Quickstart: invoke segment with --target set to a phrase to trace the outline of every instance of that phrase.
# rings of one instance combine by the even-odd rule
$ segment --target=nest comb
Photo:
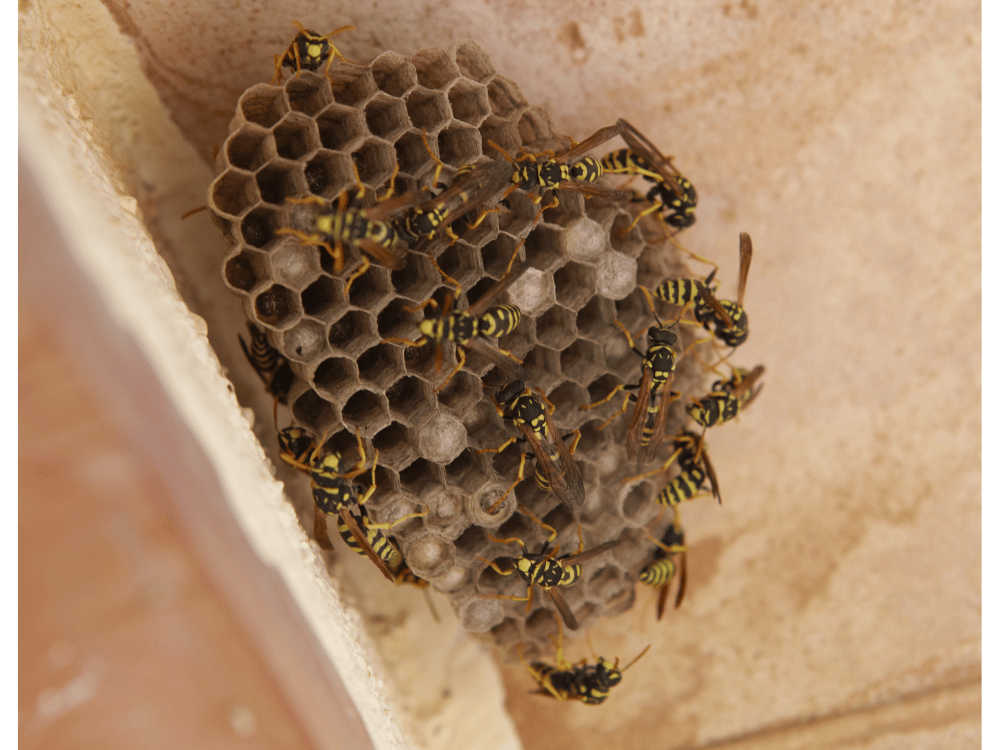
[[[433,391],[455,364],[454,345],[446,344],[443,370],[435,368],[434,347],[408,348],[382,338],[415,338],[422,313],[404,309],[452,291],[424,253],[408,252],[405,269],[392,271],[376,265],[354,282],[346,299],[344,280],[361,259],[358,251],[345,246],[345,266],[337,275],[328,252],[275,231],[289,222],[287,198],[313,194],[332,200],[355,185],[354,165],[367,189],[384,189],[395,168],[410,190],[429,185],[436,164],[427,151],[422,132],[450,175],[460,166],[481,160],[488,139],[512,153],[567,148],[545,110],[528,104],[515,83],[497,74],[484,49],[472,41],[448,50],[426,49],[409,58],[387,51],[367,66],[336,62],[325,75],[305,71],[279,85],[255,85],[242,94],[209,191],[208,205],[230,246],[222,267],[225,284],[241,298],[247,316],[289,361],[295,376],[287,401],[295,423],[317,436],[328,434],[327,449],[356,457],[354,430],[359,429],[369,454],[378,449],[377,490],[365,506],[375,521],[387,522],[425,507],[429,513],[390,530],[410,569],[447,596],[467,631],[491,635],[507,659],[516,658],[519,643],[527,656],[551,653],[556,614],[549,598],[536,592],[530,613],[522,602],[498,600],[490,594],[524,595],[524,583],[516,576],[500,576],[478,559],[510,557],[512,547],[498,545],[486,536],[519,537],[535,552],[547,535],[517,508],[519,503],[558,531],[563,553],[577,549],[577,524],[571,512],[527,477],[491,516],[485,511],[514,480],[518,455],[515,447],[498,454],[477,454],[476,448],[495,447],[515,433],[498,416],[490,396],[503,378],[475,357],[438,394]],[[580,516],[586,548],[617,538],[621,545],[585,563],[582,578],[563,592],[582,628],[598,616],[621,614],[633,605],[638,574],[654,553],[644,528],[662,511],[653,501],[662,479],[623,486],[620,480],[637,471],[625,458],[626,415],[602,431],[599,426],[618,409],[619,400],[585,412],[578,407],[602,399],[616,384],[638,382],[641,363],[613,322],[616,317],[634,333],[653,322],[638,285],[692,276],[654,221],[625,232],[638,209],[589,199],[564,190],[536,223],[537,205],[516,190],[503,208],[453,244],[439,243],[431,251],[441,269],[462,283],[459,310],[497,283],[515,247],[529,269],[507,292],[525,317],[502,345],[524,361],[532,388],[541,388],[555,406],[554,421],[563,433],[579,428],[582,434],[575,456],[583,474],[587,497]],[[674,389],[691,394],[705,393],[703,367],[691,357],[679,359]],[[680,430],[686,419],[681,400],[671,405],[667,436]],[[296,500],[301,519],[312,519],[309,499]],[[691,344],[694,334],[681,325],[681,345]],[[670,522],[666,513],[655,536]]]

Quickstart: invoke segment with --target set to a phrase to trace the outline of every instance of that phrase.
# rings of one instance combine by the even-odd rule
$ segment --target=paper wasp
[[[457,366],[435,390],[437,394],[462,369],[466,361],[466,350],[480,355],[511,377],[524,377],[520,362],[508,351],[487,345],[483,339],[503,337],[515,330],[521,318],[521,310],[513,305],[491,305],[523,272],[524,268],[520,268],[515,273],[507,275],[465,311],[452,311],[451,307],[461,292],[461,284],[446,276],[456,287],[454,293],[447,296],[440,315],[426,318],[419,323],[418,328],[422,336],[416,341],[400,338],[386,338],[382,341],[399,343],[414,347],[423,346],[432,341],[436,342],[436,369],[440,369],[443,356],[442,342],[450,341],[455,343],[457,352]],[[431,307],[437,310],[437,302],[432,297],[419,306],[405,309],[410,312]]]
[[[359,459],[354,468],[346,472],[341,472],[341,455],[336,452],[319,455],[325,439],[318,443],[307,433],[299,428],[287,428],[279,432],[278,438],[280,458],[290,465],[310,475],[314,504],[314,536],[322,549],[332,549],[326,522],[326,516],[339,516],[339,520],[348,529],[356,544],[351,546],[367,555],[388,580],[395,581],[395,576],[385,560],[369,541],[369,532],[362,530],[355,515],[351,514],[351,507],[356,504],[363,514],[363,505],[376,490],[375,475],[378,459],[378,450],[374,455],[371,467],[371,485],[360,496],[350,480],[368,471],[364,466],[367,460],[360,432],[356,432],[359,454]],[[372,530],[377,530],[380,525],[371,525]]]
[[[334,59],[339,58],[346,63],[350,63],[329,40],[338,34],[356,29],[353,25],[344,26],[321,36],[316,32],[306,29],[297,21],[291,21],[300,30],[285,52],[274,57],[275,73],[271,83],[274,85],[282,80],[281,67],[288,67],[298,76],[302,70],[316,71],[325,61],[326,67],[323,73],[327,75]]]
[[[495,562],[479,558],[500,575],[507,576],[516,572],[528,586],[526,596],[520,597],[497,595],[497,598],[527,602],[525,612],[530,610],[533,599],[533,589],[536,584],[548,593],[566,626],[572,630],[577,630],[579,625],[572,611],[558,587],[565,587],[575,584],[582,572],[582,562],[597,556],[620,545],[620,540],[614,540],[598,545],[587,551],[583,551],[583,540],[581,531],[579,549],[574,553],[558,557],[559,545],[549,548],[557,535],[557,530],[537,518],[522,506],[519,510],[551,533],[538,553],[527,553],[525,542],[515,537],[501,539],[488,535],[490,539],[500,544],[515,543],[521,547],[522,555],[513,559],[513,568],[502,570]]]
[[[718,300],[710,287],[717,269],[712,271],[704,282],[693,279],[674,279],[663,282],[654,292],[655,296],[671,304],[680,305],[694,303],[694,316],[697,321],[725,344],[735,348],[742,344],[748,337],[748,317],[742,305],[752,256],[752,243],[748,233],[742,232],[740,236],[740,270],[737,301]]]
[[[710,460],[703,436],[699,436],[687,431],[683,431],[673,438],[675,451],[660,468],[643,474],[623,479],[625,484],[664,472],[676,461],[682,471],[665,486],[657,496],[655,502],[675,509],[682,502],[694,499],[706,480],[710,482],[711,494],[722,504],[716,473]]]
[[[753,388],[765,369],[763,365],[758,365],[751,371],[741,368],[733,368],[732,378],[725,381],[720,380],[715,382],[710,393],[693,401],[687,408],[688,414],[701,426],[706,429],[730,421],[738,416],[742,409],[755,398],[763,386]]]
[[[698,201],[697,193],[692,183],[683,176],[672,163],[673,157],[665,157],[651,141],[626,120],[620,119],[618,123],[622,137],[630,148],[607,153],[601,163],[607,173],[638,175],[654,184],[644,198],[653,205],[636,215],[634,222],[621,233],[626,235],[643,217],[657,212],[661,212],[661,219],[669,226],[679,230],[691,226],[695,221],[694,211]]]
[[[237,335],[240,345],[248,361],[265,385],[265,390],[276,398],[279,403],[286,404],[289,390],[295,376],[288,361],[278,350],[271,346],[264,331],[248,321],[247,326],[250,338],[249,346],[241,335]]]
[[[551,490],[555,497],[567,505],[575,512],[581,508],[585,499],[582,476],[578,467],[572,457],[573,450],[568,449],[541,400],[534,395],[531,388],[526,388],[523,380],[517,379],[506,383],[495,396],[497,412],[505,420],[509,419],[522,434],[521,438],[511,437],[497,448],[481,449],[478,453],[498,453],[513,443],[527,442],[536,463],[535,478],[537,485],[544,491]],[[492,504],[486,513],[492,513],[524,477],[524,464],[528,454],[522,452],[517,479],[498,500]],[[538,390],[538,394],[551,410],[555,409],[542,392]],[[573,443],[574,450],[581,434],[576,430],[576,438]]]
[[[514,171],[510,178],[512,184],[503,195],[504,200],[517,188],[527,191],[540,188],[539,195],[528,194],[532,201],[540,205],[545,191],[559,189],[579,192],[588,197],[598,197],[619,202],[629,200],[631,196],[628,192],[594,184],[603,174],[604,170],[600,161],[593,157],[582,156],[588,151],[618,135],[622,125],[617,124],[600,129],[581,143],[572,143],[570,148],[558,154],[550,150],[535,154],[527,152],[515,159],[500,146],[492,141],[487,142],[510,163],[514,165]],[[559,205],[558,198],[554,195],[552,203],[542,207],[540,212]]]
[[[523,653],[519,647],[519,655],[523,664],[540,687],[537,693],[550,696],[561,701],[578,700],[588,705],[600,705],[608,697],[610,689],[621,682],[623,672],[630,668],[652,647],[647,645],[628,665],[619,669],[617,657],[614,662],[594,654],[595,663],[589,666],[585,659],[575,665],[566,660],[564,653],[562,629],[560,625],[558,638],[553,637],[553,642],[556,647],[556,664],[552,665],[537,661],[529,664],[524,660]]]
[[[656,315],[648,290],[641,287],[657,324],[647,330],[647,349],[644,354],[636,346],[629,331],[616,319],[615,324],[625,333],[630,349],[643,359],[642,377],[639,384],[619,384],[602,400],[579,407],[582,411],[608,402],[617,393],[623,390],[636,391],[627,395],[620,410],[601,425],[601,430],[627,410],[630,401],[636,401],[634,414],[628,430],[626,443],[628,460],[635,463],[639,458],[640,450],[644,448],[641,464],[646,457],[654,455],[663,439],[667,416],[667,406],[677,396],[671,391],[676,363],[680,355],[674,348],[678,340],[677,334],[671,328],[679,319],[668,325],[663,324]]]
[[[376,195],[377,203],[369,208],[349,207],[348,191],[343,191],[338,198],[337,209],[315,215],[311,221],[314,230],[311,234],[289,227],[278,228],[275,233],[295,236],[302,244],[316,245],[325,248],[334,260],[334,271],[339,274],[343,270],[344,258],[343,245],[353,245],[379,261],[382,265],[394,270],[402,269],[406,265],[403,257],[392,250],[397,234],[388,218],[402,208],[413,204],[419,194],[413,193],[392,197],[395,173],[386,194],[380,197]],[[349,277],[345,286],[345,298],[353,282],[370,268],[371,262],[366,255],[362,255],[360,265]],[[324,206],[328,203],[323,197],[310,195],[304,198],[287,198],[285,202],[300,205],[314,204]],[[359,201],[367,193],[354,164],[355,179],[358,187],[352,203]]]
[[[671,583],[676,576],[679,582],[674,604],[675,609],[680,606],[686,590],[687,577],[686,558],[687,547],[685,545],[684,531],[680,524],[678,508],[674,508],[675,515],[673,522],[666,529],[660,540],[653,540],[658,546],[654,554],[654,560],[641,571],[639,580],[646,584],[660,589],[657,602],[657,620],[661,619],[665,608],[665,604]]]

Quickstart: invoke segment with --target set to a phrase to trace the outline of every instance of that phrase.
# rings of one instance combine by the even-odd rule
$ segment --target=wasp
[[[641,449],[645,447],[643,463],[646,457],[654,455],[663,439],[667,415],[667,405],[678,396],[671,391],[676,363],[680,356],[675,348],[679,336],[671,329],[681,318],[667,325],[663,324],[655,313],[649,291],[641,286],[656,322],[647,332],[647,346],[645,354],[637,348],[628,330],[616,318],[615,323],[625,335],[631,350],[643,359],[642,379],[636,384],[618,384],[603,400],[579,407],[582,411],[608,402],[619,392],[625,390],[636,391],[627,395],[620,410],[601,425],[601,430],[627,410],[630,401],[636,401],[635,412],[628,430],[626,444],[629,461],[636,462]]]
[[[583,539],[580,531],[580,546],[576,552],[558,558],[559,545],[551,546],[557,534],[554,528],[538,519],[523,506],[519,510],[551,533],[538,553],[527,553],[525,542],[517,537],[501,539],[488,535],[490,539],[501,544],[515,543],[521,547],[523,553],[513,560],[513,568],[502,570],[495,562],[479,558],[500,575],[507,576],[516,572],[527,585],[526,597],[500,595],[496,598],[527,602],[525,612],[530,610],[533,599],[533,589],[536,584],[548,593],[566,626],[572,630],[577,630],[579,625],[572,611],[558,587],[565,587],[575,584],[582,573],[582,562],[597,556],[620,545],[620,540],[611,540],[583,552]]]
[[[671,582],[676,576],[679,582],[674,604],[675,609],[680,606],[685,594],[687,578],[686,559],[687,548],[685,544],[684,531],[680,524],[678,509],[676,508],[673,522],[668,526],[660,540],[652,539],[657,545],[653,561],[640,572],[639,580],[646,584],[660,589],[657,604],[657,621],[662,618]]]
[[[512,420],[514,425],[522,434],[521,438],[511,437],[497,448],[481,449],[479,453],[498,453],[513,443],[527,442],[536,463],[535,476],[536,484],[544,491],[550,491],[561,501],[575,511],[582,507],[585,497],[582,476],[572,456],[580,437],[579,431],[575,431],[576,437],[573,443],[573,450],[569,450],[553,424],[550,413],[521,379],[509,381],[496,395],[496,409],[503,420]],[[517,478],[507,490],[486,512],[492,513],[523,478],[525,461],[529,454],[522,452]],[[554,412],[554,407],[539,390],[538,395],[543,399],[550,410]]]
[[[294,374],[288,361],[278,350],[271,346],[264,331],[248,321],[247,326],[250,338],[249,346],[242,336],[238,335],[240,345],[249,363],[265,385],[265,390],[276,398],[278,403],[287,404],[288,393],[294,378]]]
[[[594,654],[595,663],[589,666],[585,660],[575,665],[566,660],[564,653],[562,629],[560,625],[558,638],[552,638],[556,648],[556,664],[552,665],[541,662],[534,662],[529,665],[524,659],[523,654],[519,647],[519,657],[540,688],[536,693],[550,696],[561,701],[578,700],[588,705],[598,705],[604,702],[608,696],[611,688],[619,684],[622,678],[622,673],[634,665],[652,646],[647,646],[627,665],[619,669],[617,657],[614,662]]]
[[[604,186],[593,184],[605,173],[602,163],[593,157],[583,156],[586,152],[618,135],[621,129],[619,124],[600,129],[582,142],[572,144],[570,148],[558,154],[550,150],[537,153],[524,152],[521,157],[516,159],[493,141],[488,141],[489,145],[499,152],[507,162],[514,165],[514,170],[510,178],[511,184],[504,195],[504,200],[517,188],[527,191],[540,188],[538,195],[529,194],[530,199],[539,206],[545,191],[559,189],[579,192],[588,197],[599,197],[610,201],[623,202],[631,197],[629,193]],[[552,202],[540,209],[536,223],[543,210],[559,206],[558,198],[554,195]]]
[[[622,235],[627,234],[645,216],[659,212],[664,223],[677,230],[689,227],[696,221],[694,211],[697,206],[698,196],[693,184],[678,171],[672,162],[673,157],[665,157],[651,141],[626,120],[620,119],[618,123],[622,137],[630,148],[609,152],[600,162],[607,173],[638,175],[654,184],[644,198],[653,205],[637,215],[632,224],[623,231]]]
[[[300,30],[285,52],[274,57],[275,72],[271,84],[274,85],[282,80],[281,67],[287,67],[294,71],[297,77],[302,70],[316,71],[325,61],[326,65],[324,72],[327,76],[333,60],[339,58],[346,63],[350,63],[329,40],[335,35],[356,29],[350,24],[323,35],[305,28],[297,21],[291,21]]]
[[[350,480],[368,471],[364,466],[367,460],[360,432],[356,432],[359,454],[359,460],[350,471],[341,472],[341,455],[337,452],[321,455],[320,451],[325,439],[317,443],[306,433],[299,428],[287,428],[278,433],[280,458],[290,465],[310,475],[314,504],[314,534],[321,548],[332,549],[327,529],[326,516],[337,516],[349,531],[357,546],[351,545],[353,549],[360,548],[375,564],[387,579],[393,581],[395,577],[383,557],[373,547],[369,540],[369,533],[363,530],[350,510],[355,504],[363,511],[362,507],[376,490],[375,474],[379,452],[375,451],[371,467],[371,484],[360,496]]]
[[[764,365],[758,365],[751,371],[741,368],[734,368],[732,377],[728,380],[715,382],[710,393],[693,401],[687,408],[688,414],[701,426],[706,429],[730,421],[738,416],[742,409],[756,398],[763,386],[753,388],[765,370]]]
[[[339,274],[343,270],[344,258],[343,245],[353,245],[379,261],[382,265],[394,270],[402,269],[405,265],[404,258],[393,250],[396,234],[392,222],[386,219],[416,200],[417,194],[410,193],[392,197],[395,176],[394,172],[387,193],[380,197],[376,194],[377,203],[373,207],[365,208],[349,206],[348,191],[342,192],[338,198],[338,205],[335,210],[318,214],[312,218],[312,234],[288,227],[278,228],[275,233],[295,236],[301,243],[324,247],[334,260],[334,271]],[[354,281],[371,267],[371,261],[363,254],[360,265],[349,277],[345,286],[345,298]],[[310,195],[304,198],[287,198],[285,202],[302,205],[314,204],[326,205],[327,201],[323,197]],[[366,193],[356,165],[354,165],[355,180],[358,187],[352,203],[359,201]]]
[[[438,393],[466,364],[466,350],[479,354],[506,373],[510,377],[524,377],[524,372],[519,361],[509,351],[489,346],[481,339],[497,339],[514,332],[521,318],[521,311],[517,306],[505,304],[490,306],[525,270],[521,267],[514,274],[508,274],[465,311],[452,311],[452,305],[461,292],[461,285],[453,279],[446,277],[455,284],[455,292],[447,297],[440,315],[427,317],[419,323],[418,328],[422,336],[416,341],[399,338],[387,338],[382,340],[418,347],[433,341],[437,343],[436,360],[436,369],[440,369],[443,355],[442,343],[446,341],[454,342],[457,350],[457,366],[434,391]],[[431,307],[437,310],[437,302],[432,297],[419,306],[405,309],[410,312]]]
[[[737,300],[717,300],[711,285],[717,269],[713,270],[704,282],[694,279],[674,279],[663,282],[654,292],[656,297],[674,305],[694,304],[694,318],[726,345],[734,348],[746,341],[749,332],[748,319],[743,302],[752,255],[752,243],[748,233],[742,232],[740,236],[740,270]]]
[[[660,468],[652,471],[622,480],[625,484],[664,472],[676,461],[681,470],[657,495],[655,502],[675,509],[681,503],[695,498],[708,479],[711,489],[711,494],[722,504],[721,493],[719,492],[717,476],[710,460],[703,436],[699,436],[687,431],[683,431],[672,439],[676,450]]]

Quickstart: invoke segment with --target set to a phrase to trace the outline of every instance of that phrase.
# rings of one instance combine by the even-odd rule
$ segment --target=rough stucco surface
[[[738,231],[750,231],[756,251],[746,299],[754,330],[739,359],[767,363],[766,389],[738,423],[715,431],[711,446],[727,505],[694,504],[683,515],[690,539],[688,599],[658,624],[644,594],[634,610],[589,633],[599,654],[626,658],[654,644],[601,709],[556,703],[527,693],[534,685],[521,668],[504,668],[511,712],[527,748],[684,747],[716,742],[728,747],[974,747],[979,745],[980,611],[980,48],[979,5],[971,2],[906,4],[548,2],[539,4],[394,2],[370,5],[258,2],[207,8],[200,4],[106,3],[123,31],[134,36],[149,78],[184,134],[206,161],[223,138],[239,92],[271,77],[272,57],[290,41],[292,17],[322,32],[350,22],[359,28],[336,39],[347,58],[366,62],[387,48],[405,54],[474,37],[488,50],[498,71],[520,84],[528,101],[549,105],[560,130],[580,138],[624,115],[676,158],[700,194],[698,224],[683,236],[686,246],[721,263],[722,292],[734,292]],[[161,157],[159,173],[136,159],[127,177],[154,232],[174,239],[164,252],[189,305],[210,322],[239,314],[237,302],[218,298],[193,269],[210,266],[213,230],[207,220],[178,229],[176,215],[199,202],[210,172],[201,165],[185,167],[186,178],[165,191],[173,164]],[[226,364],[239,361],[235,342],[211,340]],[[568,656],[578,661],[588,654],[584,641],[575,641]],[[245,372],[235,378],[238,391],[254,384]]]

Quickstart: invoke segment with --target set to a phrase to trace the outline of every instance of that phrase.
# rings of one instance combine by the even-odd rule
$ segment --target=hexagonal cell
[[[485,49],[475,41],[470,40],[461,43],[454,49],[454,58],[462,75],[479,82],[484,82],[496,75],[496,71],[491,62]]]
[[[374,448],[379,451],[379,460],[388,467],[397,470],[403,469],[417,458],[416,453],[412,445],[413,441],[408,429],[403,425],[393,421],[389,426],[378,433],[373,439]]]
[[[231,134],[224,145],[225,155],[231,165],[236,168],[252,172],[275,157],[276,153],[275,145],[271,134],[268,130],[251,125],[247,125]]]
[[[622,515],[628,520],[634,523],[641,525],[645,519],[645,512],[650,504],[654,490],[652,484],[646,480],[631,487],[622,504]]]
[[[323,150],[318,153],[305,165],[304,173],[308,188],[311,193],[331,199],[347,188],[355,184],[352,162],[346,154]]]
[[[464,496],[460,493],[450,490],[444,486],[436,483],[426,486],[420,494],[420,502],[426,505],[430,511],[425,518],[426,525],[448,539],[454,539],[461,535],[469,526],[469,520],[464,511]]]
[[[539,345],[531,349],[525,357],[523,364],[531,376],[530,381],[533,387],[536,386],[547,392],[550,387],[562,379],[561,375],[560,354],[544,346]]]
[[[402,98],[417,82],[416,69],[410,61],[398,53],[389,51],[383,53],[373,61],[371,67],[377,87],[390,95]]]
[[[398,380],[404,373],[402,352],[396,347],[386,344],[379,344],[363,352],[357,359],[360,378],[365,382],[378,388],[383,389]]]
[[[446,273],[465,287],[482,276],[482,270],[479,265],[480,259],[479,253],[473,248],[463,243],[456,243],[447,248],[437,259],[438,266]],[[488,287],[494,286],[495,282],[488,280]]]
[[[616,251],[633,258],[637,257],[646,246],[640,239],[640,232],[637,228],[627,232],[632,222],[632,216],[623,212],[618,212],[608,232],[611,248]]]
[[[504,619],[503,608],[499,600],[480,597],[473,597],[464,602],[458,612],[459,621],[467,632],[476,633],[485,633],[502,623]]]
[[[515,155],[520,148],[521,142],[515,126],[508,120],[491,113],[479,127],[480,132],[485,152],[488,142],[492,141],[505,150],[508,154]],[[491,156],[495,153],[491,147],[486,154]]]
[[[305,192],[307,187],[301,165],[295,163],[275,160],[259,171],[256,175],[256,179],[262,200],[268,203],[278,205],[283,204],[286,198],[293,197]]]
[[[381,397],[377,394],[363,389],[355,392],[342,407],[342,418],[345,424],[352,430],[359,428],[366,433],[377,432],[390,424],[388,410]]]
[[[540,317],[536,319],[537,331],[536,335],[538,343],[557,351],[561,351],[576,339],[577,335],[573,313],[560,305],[554,305]]]
[[[438,402],[449,409],[458,416],[462,416],[483,397],[482,383],[479,378],[464,370],[457,373],[438,394]]]
[[[617,319],[627,328],[632,331],[651,322],[651,316],[648,303],[641,289],[636,288],[626,296],[613,303]]]
[[[344,315],[331,325],[328,337],[330,345],[344,354],[355,358],[366,349],[378,342],[378,336],[372,316],[364,311],[350,310]]]
[[[400,339],[419,340],[420,334],[417,329],[418,321],[422,318],[420,313],[407,310],[409,305],[407,301],[397,297],[391,301],[378,315],[377,322],[378,333],[383,340],[390,339]],[[406,344],[395,342],[397,346],[402,347]]]
[[[470,449],[465,449],[457,458],[445,467],[446,473],[446,480],[449,486],[458,487],[468,494],[473,494],[485,483],[491,478],[492,474],[490,470],[490,454],[479,454]]]
[[[432,168],[434,162],[425,145],[420,133],[407,132],[398,139],[394,145],[397,159],[401,173],[416,177],[420,176]]]
[[[555,133],[551,119],[551,115],[546,111],[536,106],[528,106],[517,121],[517,128],[522,144],[534,144],[539,141],[549,141],[555,138],[561,138]],[[557,152],[562,150],[566,147],[555,148]]]
[[[270,128],[278,122],[287,114],[288,109],[282,89],[261,84],[248,89],[240,98],[238,106],[246,120],[266,128]]]
[[[308,362],[321,354],[326,348],[326,334],[324,326],[315,320],[304,319],[283,334],[281,350],[287,357],[296,359],[301,362]]]
[[[248,173],[232,170],[228,170],[214,180],[211,189],[210,205],[212,209],[220,213],[235,217],[243,213],[247,208],[260,202],[260,196],[253,175]]]
[[[236,255],[228,259],[225,265],[224,274],[227,283],[232,289],[248,292],[261,280],[266,278],[266,263],[264,255],[256,251],[248,249],[244,249]]]
[[[440,275],[427,255],[417,252],[411,252],[405,256],[406,267],[391,272],[391,281],[397,295],[411,300],[414,304],[422,302],[427,299],[439,284]]]
[[[340,427],[339,418],[329,403],[312,390],[308,389],[292,403],[292,413],[296,422],[314,435],[321,435],[328,430],[332,431]]]
[[[556,226],[563,229],[579,224],[583,210],[584,199],[581,194],[571,189],[560,189],[555,191],[558,202],[546,196],[542,206],[549,205],[543,212],[542,221],[546,224]],[[568,254],[568,244],[564,238],[560,243],[561,249]],[[606,233],[597,225],[602,241]]]
[[[321,269],[316,247],[301,244],[296,240],[285,237],[285,241],[280,242],[269,253],[271,271],[274,279],[280,283],[296,291],[303,289],[320,273]]]
[[[585,340],[577,340],[562,352],[560,359],[563,376],[584,385],[595,379],[605,366],[604,359],[600,347]]]
[[[347,306],[343,296],[342,282],[325,275],[320,276],[300,294],[302,307],[305,314],[322,319],[330,319]]]
[[[325,76],[320,75],[312,76],[303,75],[298,77],[294,77],[287,81],[284,86],[291,110],[295,112],[300,112],[308,116],[313,117],[334,101],[329,81]]]
[[[383,141],[373,140],[367,140],[361,148],[351,154],[352,159],[357,167],[362,181],[369,185],[381,185],[386,182],[396,167],[394,161],[395,153],[392,147]]]
[[[597,456],[605,451],[611,434],[606,430],[601,429],[604,420],[595,419],[591,419],[580,427],[581,434],[581,438],[578,444],[577,453],[586,456]]]
[[[579,312],[576,317],[576,326],[580,336],[596,343],[606,338],[616,316],[616,312],[614,303],[600,296],[593,296]]]
[[[316,389],[326,395],[332,401],[336,403],[343,403],[348,393],[352,392],[359,382],[357,366],[353,360],[340,357],[332,357],[321,362],[314,372],[311,380]]]
[[[405,106],[401,100],[384,94],[378,94],[365,107],[365,117],[369,130],[373,135],[390,140],[403,130],[410,127]]]
[[[433,410],[433,401],[431,388],[427,383],[413,376],[408,376],[399,379],[386,390],[386,395],[393,418],[410,425],[414,425],[427,418]]]
[[[573,262],[570,262],[555,272],[556,298],[559,303],[570,310],[578,310],[594,296],[596,285],[595,273],[592,267]]]
[[[555,291],[553,274],[529,267],[518,279],[509,286],[508,293],[510,301],[520,308],[524,316],[537,317],[541,315],[555,303]]]
[[[448,97],[451,105],[453,116],[458,120],[468,123],[477,128],[490,113],[490,107],[487,89],[482,85],[466,78],[457,80],[448,91]]]
[[[446,573],[454,565],[455,549],[451,542],[435,532],[426,529],[409,537],[403,544],[403,553],[408,565],[412,571],[422,578],[431,579]]]
[[[414,425],[418,449],[421,454],[429,459],[438,463],[450,463],[464,450],[467,444],[467,436],[461,422],[452,415],[440,411],[420,421]]]
[[[281,329],[290,326],[301,313],[298,307],[297,295],[281,285],[274,284],[258,294],[254,299],[253,306],[259,321],[275,328]]]
[[[501,232],[494,240],[483,246],[480,252],[485,272],[492,277],[499,278],[504,274],[515,248],[523,261],[524,255],[523,247],[518,247],[519,242],[508,234]],[[514,261],[514,265],[518,265],[518,261]]]
[[[316,123],[319,133],[322,146],[333,151],[347,151],[354,147],[357,141],[365,136],[366,130],[363,115],[355,109],[346,108],[335,104],[330,106],[316,118]]]
[[[565,227],[563,238],[563,248],[570,259],[590,264],[597,261],[608,248],[608,234],[606,229],[600,224],[588,218],[578,217]]]
[[[459,76],[460,72],[458,67],[445,51],[438,49],[426,49],[420,51],[410,59],[416,70],[418,82],[429,89],[445,89],[449,83]]]
[[[275,146],[278,155],[288,160],[297,160],[320,147],[319,133],[314,120],[310,117],[292,112],[273,130]]]
[[[329,75],[331,82],[331,87],[335,101],[343,105],[354,106],[367,99],[376,92],[377,88],[373,74],[368,68],[346,65],[331,68]]]
[[[399,472],[401,486],[405,487],[411,492],[422,497],[427,493],[433,494],[439,486],[443,485],[444,477],[444,472],[442,467],[421,457],[417,459],[404,469]]]
[[[630,293],[635,287],[637,264],[635,260],[619,253],[611,251],[605,254],[598,263],[596,277],[598,293],[611,299],[621,299]]]
[[[380,310],[388,301],[393,293],[390,282],[389,271],[382,267],[373,264],[364,274],[355,279],[349,291],[349,297],[351,305],[373,312]],[[349,265],[345,264],[345,269],[353,270],[354,263]]]
[[[561,243],[561,230],[539,224],[527,237],[524,245],[526,261],[529,265],[540,270],[551,272],[563,262],[563,257]]]
[[[450,108],[447,101],[447,97],[441,92],[433,91],[419,87],[410,92],[406,100],[407,111],[414,127],[421,129],[425,129],[429,132],[435,131],[447,122],[450,117]]]
[[[590,403],[588,391],[581,386],[570,382],[565,382],[548,394],[548,398],[556,408],[555,413],[563,430],[575,429],[575,425],[580,424],[588,417],[578,407]],[[567,447],[571,446],[571,439],[567,439]]]
[[[453,124],[436,135],[440,151],[439,158],[446,164],[457,167],[474,161],[482,154],[482,144],[479,131],[472,127]]]
[[[527,107],[527,103],[518,85],[504,76],[498,75],[488,84],[488,95],[491,108],[494,114],[499,118],[510,120],[515,118]]]

